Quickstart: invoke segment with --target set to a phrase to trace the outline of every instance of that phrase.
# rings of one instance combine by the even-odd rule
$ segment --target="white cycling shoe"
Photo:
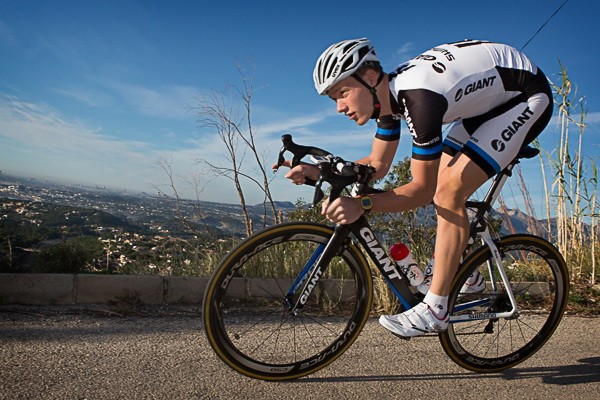
[[[428,304],[422,302],[411,309],[403,313],[395,315],[382,315],[379,320],[381,325],[395,334],[404,338],[408,338],[418,336],[427,333],[435,333],[444,331],[448,328],[449,316],[447,312],[443,318],[438,318]]]
[[[477,271],[469,276],[463,285],[460,291],[461,294],[467,294],[478,293],[484,290],[486,286],[485,281],[482,275]]]

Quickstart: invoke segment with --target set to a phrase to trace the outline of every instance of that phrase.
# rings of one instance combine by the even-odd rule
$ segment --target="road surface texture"
[[[121,309],[107,306],[79,306],[33,307],[0,305],[0,399],[334,399],[414,399],[418,398],[471,399],[596,399],[600,388],[600,318],[565,317],[556,333],[545,347],[524,363],[506,372],[483,375],[461,369],[447,358],[435,337],[403,341],[384,331],[375,318],[370,320],[358,340],[342,357],[325,369],[308,377],[289,382],[264,382],[244,377],[224,365],[210,349],[202,329],[197,307],[185,307]]]

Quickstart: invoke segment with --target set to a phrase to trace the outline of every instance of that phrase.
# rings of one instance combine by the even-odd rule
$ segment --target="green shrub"
[[[33,268],[34,272],[41,273],[76,273],[85,272],[87,265],[98,255],[98,248],[97,241],[91,240],[86,240],[89,238],[79,238],[68,241],[58,243],[47,247],[41,250],[35,257]]]

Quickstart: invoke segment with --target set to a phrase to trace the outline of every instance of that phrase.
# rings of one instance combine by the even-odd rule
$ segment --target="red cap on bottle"
[[[405,244],[401,243],[396,243],[390,248],[390,252],[391,256],[395,261],[399,261],[404,259],[405,258],[410,254],[410,250],[409,249]]]

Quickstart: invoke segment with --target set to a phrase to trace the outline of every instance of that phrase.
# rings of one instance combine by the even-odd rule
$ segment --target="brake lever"
[[[291,166],[292,168],[300,164],[301,160],[308,155],[327,157],[333,157],[330,153],[322,149],[316,147],[299,145],[293,142],[291,134],[284,134],[281,138],[283,145],[279,153],[276,168],[272,171],[277,172],[280,166],[284,165],[285,159],[284,154],[287,150],[293,154]],[[317,181],[307,177],[304,184],[311,186],[317,186]],[[322,192],[318,194],[315,192],[315,200],[318,196],[321,200],[324,196]]]
[[[314,182],[315,190],[313,200],[313,207],[316,207],[319,202],[326,196],[321,188],[323,180],[320,178],[319,180],[315,181]],[[308,184],[311,185],[308,182],[304,184]]]

